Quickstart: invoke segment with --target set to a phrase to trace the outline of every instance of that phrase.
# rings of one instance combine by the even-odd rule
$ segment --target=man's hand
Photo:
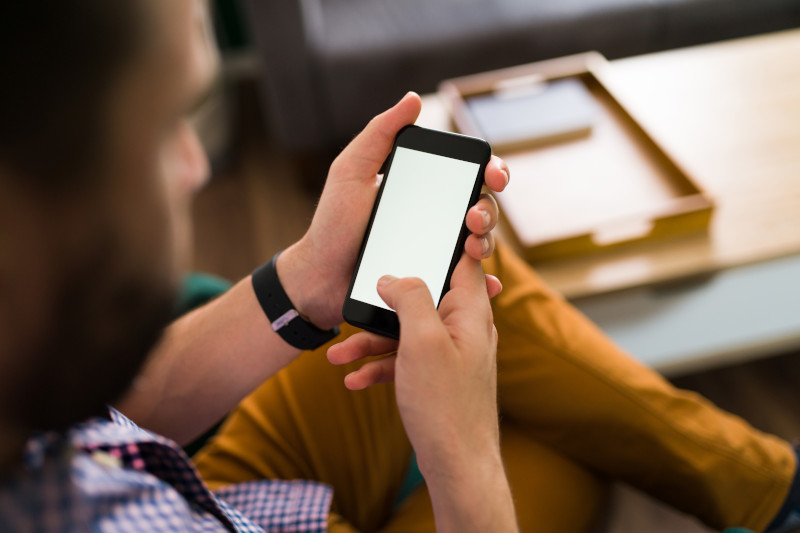
[[[217,421],[248,393],[295,358],[301,351],[288,345],[271,327],[257,300],[248,275],[224,295],[172,324],[129,394],[116,405],[140,424],[181,442],[188,442]],[[329,328],[342,322],[342,307],[359,248],[378,189],[377,173],[391,150],[396,134],[402,127],[415,121],[421,109],[420,97],[411,92],[392,108],[372,120],[334,162],[312,223],[304,237],[280,256],[277,267],[284,288],[297,309],[319,327]],[[485,258],[493,252],[493,243],[490,232],[497,222],[497,206],[490,197],[483,197],[467,214],[466,223],[471,232],[466,244],[466,252],[473,258]],[[485,172],[485,182],[491,190],[501,191],[508,182],[507,168],[499,158],[493,158]],[[499,281],[486,277],[491,292],[499,292]],[[231,365],[231,354],[235,354],[236,364]]]
[[[420,458],[420,466],[428,464],[430,470],[447,463],[447,458],[453,456],[454,446],[470,446],[476,450],[461,450],[466,454],[479,454],[497,447],[498,435],[496,396],[496,333],[485,282],[480,263],[464,255],[453,273],[450,291],[444,296],[437,312],[428,288],[419,278],[396,279],[387,275],[379,281],[378,292],[387,304],[397,312],[400,323],[400,341],[361,331],[329,349],[328,359],[335,364],[345,364],[362,358],[397,351],[394,355],[367,362],[358,370],[347,376],[346,385],[352,389],[361,389],[380,382],[395,381],[398,406],[408,434]]]
[[[417,278],[382,278],[378,287],[379,294],[398,315],[401,329],[399,342],[367,332],[359,333],[330,348],[327,356],[334,364],[342,364],[368,356],[397,350],[396,355],[370,361],[345,379],[349,388],[359,388],[394,379],[399,411],[432,496],[438,530],[479,531],[483,530],[506,531],[515,529],[514,513],[500,455],[496,387],[496,345],[497,339],[483,271],[478,261],[464,255],[452,275],[451,290],[444,296],[437,312],[427,286]]]
[[[396,135],[402,127],[414,123],[421,109],[421,99],[414,93],[409,93],[392,108],[374,118],[337,158],[332,165],[312,223],[303,238],[284,252],[278,260],[277,267],[282,284],[298,311],[318,326],[327,329],[342,322],[342,307],[359,249],[380,184],[377,174],[391,150]],[[488,258],[493,252],[494,243],[491,231],[497,223],[498,209],[491,195],[483,195],[477,204],[470,209],[466,217],[466,224],[471,233],[465,244],[465,250],[474,259]],[[508,182],[508,168],[500,158],[493,157],[486,169],[484,180],[489,189],[502,192]]]

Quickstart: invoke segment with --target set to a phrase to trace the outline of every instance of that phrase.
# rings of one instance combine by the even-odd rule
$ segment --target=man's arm
[[[425,479],[432,502],[436,527],[436,531],[443,532],[518,532],[515,509],[507,479],[502,462],[495,452],[476,457],[468,464],[441,479],[429,474]]]
[[[500,453],[496,385],[496,334],[488,298],[501,290],[497,279],[485,280],[479,261],[463,256],[451,278],[451,289],[442,300],[437,312],[427,287],[420,279],[381,279],[378,292],[388,305],[397,311],[401,326],[399,343],[370,333],[360,333],[329,349],[328,356],[332,362],[340,364],[396,349],[396,355],[365,363],[361,368],[346,377],[345,384],[351,389],[361,389],[379,382],[394,380],[399,411],[430,493],[438,531],[477,532],[482,531],[517,532],[516,516]]]
[[[246,394],[295,358],[301,351],[290,346],[271,329],[269,321],[258,304],[249,275],[219,298],[179,319],[166,329],[162,340],[151,355],[145,368],[117,408],[144,427],[184,444],[192,440],[227,414]]]
[[[225,415],[246,395],[296,357],[300,351],[288,345],[273,331],[253,292],[248,276],[218,299],[180,319],[167,328],[163,340],[150,357],[144,370],[128,394],[119,404],[119,409],[141,425],[183,443],[190,441]],[[395,135],[402,127],[415,121],[421,106],[420,98],[411,92],[391,109],[374,118],[333,163],[310,228],[302,239],[282,253],[277,263],[278,274],[286,292],[298,311],[320,328],[328,329],[342,322],[341,310],[360,245],[379,186],[377,173],[391,149]],[[464,249],[476,259],[490,256],[493,250],[491,232],[497,221],[497,208],[491,196],[485,196],[467,213],[466,224],[471,232]],[[490,190],[501,191],[508,182],[508,169],[503,161],[495,157],[486,168],[485,181]]]

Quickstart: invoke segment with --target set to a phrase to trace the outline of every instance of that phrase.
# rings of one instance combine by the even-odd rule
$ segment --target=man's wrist
[[[277,273],[284,290],[299,314],[313,324],[322,329],[329,329],[337,325],[339,321],[331,318],[332,314],[327,308],[330,292],[327,286],[329,279],[321,273],[316,265],[309,260],[303,250],[302,244],[298,242],[289,247],[278,257],[276,265]]]
[[[418,462],[420,470],[428,484],[440,485],[444,486],[451,483],[457,484],[466,478],[480,478],[489,479],[500,475],[505,476],[504,464],[498,447],[487,448],[485,452],[464,454],[459,452],[451,453],[444,457],[428,459],[418,453]]]
[[[454,427],[447,429],[439,425],[436,431],[428,434],[428,439],[412,439],[421,473],[428,479],[434,477],[450,478],[462,475],[471,470],[479,462],[483,467],[498,470],[504,470],[500,448],[499,426],[496,409],[492,409],[491,413],[479,417],[487,422],[465,427]],[[469,433],[470,438],[458,438]]]
[[[504,466],[498,450],[496,454],[492,453],[463,464],[463,468],[450,472],[438,470],[436,474],[426,477],[426,482],[434,508],[437,530],[466,532],[471,531],[480,531],[517,532],[516,515]]]

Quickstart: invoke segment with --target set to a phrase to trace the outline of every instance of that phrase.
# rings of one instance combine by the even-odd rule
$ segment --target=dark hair
[[[77,179],[90,173],[102,154],[110,88],[135,52],[142,10],[137,0],[13,0],[4,3],[0,11],[0,72],[5,80],[0,97],[0,163],[24,179],[26,184],[56,195],[76,186]]]

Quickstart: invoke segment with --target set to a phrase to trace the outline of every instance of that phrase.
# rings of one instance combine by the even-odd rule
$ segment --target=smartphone
[[[491,146],[481,139],[408,125],[398,133],[392,150],[383,167],[383,178],[362,244],[343,310],[344,319],[354,326],[393,338],[399,338],[399,324],[397,314],[385,304],[377,293],[377,281],[386,274],[398,277],[419,277],[425,282],[437,307],[449,288],[451,275],[461,255],[468,232],[465,223],[467,210],[478,201],[486,167],[491,157]]]

